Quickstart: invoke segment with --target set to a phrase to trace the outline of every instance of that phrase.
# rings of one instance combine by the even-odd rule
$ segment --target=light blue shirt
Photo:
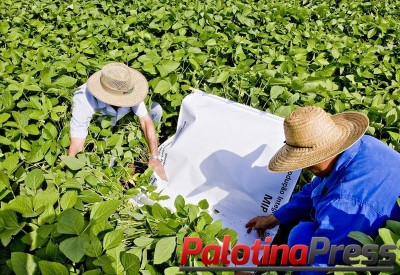
[[[321,236],[326,237],[335,245],[357,243],[354,239],[347,237],[351,231],[361,231],[373,237],[377,235],[379,228],[384,226],[387,219],[400,220],[400,209],[397,203],[400,193],[400,154],[372,136],[363,136],[361,139],[341,154],[329,176],[325,177],[317,177],[310,183],[304,186],[301,191],[293,195],[290,201],[274,213],[275,217],[283,223],[288,223],[296,220],[311,219],[317,223],[317,228],[313,235],[317,237]],[[326,265],[328,261],[327,257],[317,257],[316,265]]]
[[[88,90],[85,83],[74,93],[73,100],[72,116],[70,124],[70,137],[85,138],[88,134],[88,129],[91,119],[95,112],[100,111],[104,115],[108,115],[112,116],[111,124],[114,126],[118,120],[119,120],[131,111],[140,117],[145,116],[148,112],[144,103],[142,102],[135,106],[129,107],[119,107],[115,109],[110,105],[103,102],[95,98]]]

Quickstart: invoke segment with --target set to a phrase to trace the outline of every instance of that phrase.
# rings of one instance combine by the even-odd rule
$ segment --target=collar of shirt
[[[361,145],[361,141],[359,140],[351,146],[342,153],[337,160],[330,174],[326,177],[317,177],[319,182],[319,188],[316,188],[315,192],[320,194],[325,193],[329,190],[333,188],[333,186],[337,183],[337,179],[338,179],[345,173],[345,169],[349,164],[359,150]]]

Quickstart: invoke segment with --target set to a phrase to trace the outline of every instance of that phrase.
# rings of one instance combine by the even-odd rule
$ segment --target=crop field
[[[136,117],[126,117],[112,128],[109,117],[91,124],[85,151],[75,158],[66,156],[69,143],[69,124],[72,94],[93,73],[111,61],[122,62],[142,72],[149,81],[150,89],[146,102],[158,101],[166,111],[162,122],[156,125],[160,141],[174,134],[181,102],[192,87],[284,117],[299,106],[317,105],[332,113],[353,110],[367,114],[370,120],[369,134],[378,138],[396,150],[400,151],[400,2],[396,0],[354,1],[291,0],[248,1],[238,0],[170,1],[135,0],[106,1],[96,0],[0,0],[0,274],[86,274],[177,274],[184,236],[202,237],[206,244],[215,243],[226,234],[237,235],[234,231],[213,220],[207,212],[208,204],[205,200],[196,205],[187,204],[182,196],[175,201],[176,212],[165,209],[157,203],[151,206],[133,207],[126,201],[133,195],[145,191],[153,200],[162,199],[148,184],[152,171],[146,167],[147,157],[146,141]],[[353,234],[362,243],[397,243],[400,239],[400,222],[390,221],[375,240],[361,234]],[[112,155],[118,156],[115,167],[108,167]],[[190,266],[202,266],[201,260],[192,258]],[[396,271],[400,271],[400,250],[397,250]]]

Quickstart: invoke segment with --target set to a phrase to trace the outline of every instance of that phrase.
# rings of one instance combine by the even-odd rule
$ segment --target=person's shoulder
[[[78,87],[78,88],[74,93],[73,100],[75,105],[82,105],[86,107],[90,106],[95,109],[98,104],[97,101],[94,97],[90,92],[87,87],[86,83]]]
[[[374,160],[381,165],[385,165],[388,163],[395,161],[400,161],[400,153],[390,147],[384,142],[372,136],[364,135],[361,139],[361,148],[360,152],[364,157],[368,158],[368,162],[372,163]]]
[[[365,135],[360,138],[362,139],[360,139],[363,146],[364,147],[378,147],[385,148],[389,149],[389,147],[382,141],[372,136],[368,135]]]
[[[85,82],[84,84],[83,84],[76,89],[74,93],[74,96],[79,95],[86,95],[88,92],[87,86]]]
[[[372,143],[376,143],[381,141],[376,138],[372,136],[368,135],[363,135],[361,138],[361,139],[363,142]]]

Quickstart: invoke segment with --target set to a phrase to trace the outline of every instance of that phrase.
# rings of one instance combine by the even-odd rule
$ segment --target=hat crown
[[[131,74],[130,69],[127,65],[120,63],[111,63],[104,66],[101,71],[100,82],[104,89],[105,90],[117,94],[127,94],[132,92],[134,87],[133,79]]]
[[[336,141],[339,135],[337,134],[339,130],[329,114],[328,114],[322,109],[316,106],[310,106],[306,107],[300,108],[290,114],[284,121],[284,131],[286,140],[285,142],[288,146],[303,148],[317,148],[325,144],[330,144]]]

